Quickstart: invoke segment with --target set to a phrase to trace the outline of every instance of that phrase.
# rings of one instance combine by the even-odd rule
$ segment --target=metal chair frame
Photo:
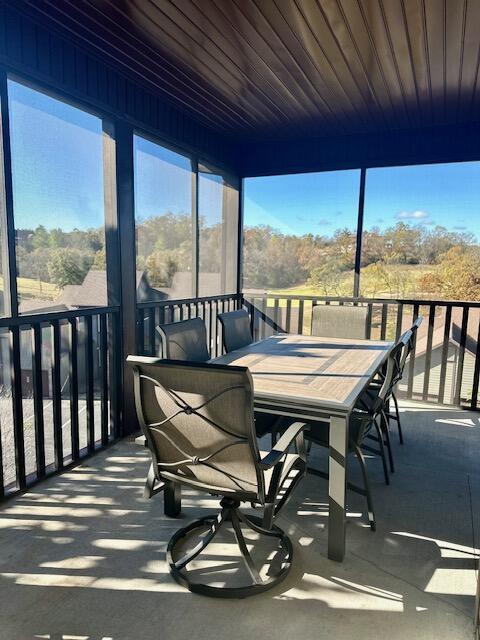
[[[388,404],[386,413],[388,420],[396,420],[400,444],[404,444],[403,432],[402,431],[399,411],[398,400],[396,396],[395,389],[399,382],[402,380],[406,362],[415,345],[417,331],[423,321],[423,316],[418,316],[411,328],[412,334],[407,347],[404,352],[401,363],[399,375],[391,395],[394,405],[394,413],[390,412],[390,407]]]
[[[418,316],[411,328],[411,335],[407,345],[402,355],[396,380],[393,384],[393,389],[390,398],[388,398],[386,402],[385,414],[388,421],[394,420],[397,424],[398,435],[400,444],[404,445],[404,439],[401,425],[398,401],[395,390],[399,382],[402,380],[406,362],[415,345],[416,335],[418,329],[423,321],[423,316]],[[394,407],[394,411],[390,411],[390,399],[393,401]],[[383,374],[380,372],[380,380],[373,384],[378,385],[383,379]]]
[[[371,416],[368,412],[361,409],[355,408],[350,420],[357,420],[360,424],[356,434],[351,433],[350,424],[349,427],[348,450],[349,454],[353,453],[358,461],[361,469],[363,482],[363,488],[347,480],[347,488],[352,491],[365,497],[367,502],[368,516],[369,525],[372,531],[376,531],[376,521],[372,494],[368,477],[364,453],[362,449],[368,449],[381,456],[385,475],[386,483],[389,484],[388,471],[386,466],[383,439],[379,436],[379,450],[364,446],[363,441],[373,428],[380,436],[380,428],[375,418]],[[315,426],[311,424],[311,428],[306,434],[306,439],[311,443],[318,444],[319,446],[328,447],[329,443],[321,439],[315,438]],[[309,465],[307,468],[308,473],[327,479],[329,475],[328,473]]]
[[[253,384],[248,369],[241,367],[173,361],[130,355],[127,360],[133,366],[136,410],[152,459],[148,474],[144,495],[150,498],[161,490],[160,485],[186,485],[221,497],[220,513],[206,516],[177,531],[168,543],[167,560],[172,577],[190,591],[208,596],[244,598],[267,590],[279,584],[287,575],[293,559],[293,548],[290,540],[273,521],[291,496],[293,490],[306,472],[306,457],[303,435],[305,423],[293,423],[283,434],[269,453],[261,457],[258,449],[253,418]],[[244,560],[251,582],[241,587],[218,587],[191,581],[187,569],[188,564],[202,553],[226,523],[231,522],[240,552]],[[220,390],[196,406],[185,399],[181,393],[160,383],[151,373],[158,367],[184,370],[186,377],[192,369],[204,376],[215,370],[231,374],[240,373],[244,379],[245,385],[234,384]],[[230,441],[216,450],[200,457],[196,450],[189,451],[173,441],[161,428],[181,414],[185,416],[194,415],[220,434],[228,437]],[[203,414],[202,410],[217,398],[240,388],[246,392],[246,436],[235,433]],[[286,556],[277,574],[262,578],[250,555],[242,531],[242,525],[260,534],[278,538],[280,551]],[[215,465],[215,458],[219,453],[240,444],[248,444],[256,476],[256,486],[246,491],[243,485],[248,481]],[[144,412],[142,398],[142,384],[150,383],[161,389],[176,408],[174,413],[154,422],[148,422]],[[197,465],[205,465],[225,475],[226,479],[238,485],[238,490],[208,485],[184,474],[184,470]],[[168,440],[168,444],[176,449],[182,458],[174,462],[162,460],[162,454],[152,433]],[[176,552],[177,543],[193,534],[199,534],[199,541],[194,548],[178,559]],[[240,509],[242,501],[263,507],[263,518],[246,516]],[[265,486],[264,471],[272,470],[269,486]],[[296,449],[296,455],[286,456],[293,442]],[[207,527],[207,532],[202,538],[199,532],[204,532]],[[284,488],[287,479],[291,484]],[[150,372],[145,374],[145,365]]]
[[[388,454],[390,466],[390,472],[394,472],[394,463],[389,428],[389,402],[393,395],[395,387],[401,378],[402,372],[402,368],[405,363],[409,347],[412,342],[413,331],[408,329],[400,338],[390,353],[384,372],[380,374],[380,381],[371,385],[370,390],[374,392],[373,403],[368,400],[368,389],[364,396],[359,399],[360,406],[369,412],[375,420],[379,419],[379,432],[377,436],[369,435],[369,438],[382,442],[383,440]],[[365,444],[364,449],[368,451],[377,452]]]

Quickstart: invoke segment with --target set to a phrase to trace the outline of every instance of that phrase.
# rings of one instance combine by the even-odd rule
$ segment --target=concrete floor
[[[3,458],[4,485],[7,487],[16,485],[16,470],[14,438],[13,409],[11,395],[12,394],[0,394],[0,423],[1,427],[0,440]],[[33,398],[23,398],[23,420],[26,474],[36,472],[36,460],[34,410]],[[55,460],[53,426],[53,403],[51,399],[45,397],[43,405],[45,460],[46,465],[53,464]],[[61,404],[63,452],[65,457],[71,456],[71,437],[70,400],[62,400]],[[87,428],[86,401],[79,397],[78,404],[79,430],[79,445],[80,449],[87,447]],[[101,438],[101,400],[93,400],[95,441],[100,442]]]
[[[190,594],[170,579],[164,560],[165,545],[174,530],[197,516],[216,509],[216,500],[191,492],[184,492],[183,513],[177,521],[164,517],[162,494],[146,502],[141,497],[147,465],[147,452],[132,442],[122,442],[70,472],[44,482],[38,488],[6,504],[0,513],[0,640],[26,640],[37,637],[50,640],[176,640],[204,638],[259,639],[325,638],[447,640],[473,638],[473,614],[476,563],[475,534],[480,547],[480,414],[403,403],[405,444],[402,448],[394,437],[397,468],[389,488],[384,485],[378,459],[368,460],[379,527],[373,534],[366,523],[364,498],[349,493],[348,553],[342,565],[326,559],[327,482],[309,475],[299,487],[278,523],[289,532],[295,547],[294,567],[286,582],[274,591],[246,600],[216,600]],[[233,546],[225,544],[213,550],[216,562],[230,562]],[[313,451],[316,466],[326,463],[324,452]],[[356,463],[352,458],[352,476],[357,476]]]

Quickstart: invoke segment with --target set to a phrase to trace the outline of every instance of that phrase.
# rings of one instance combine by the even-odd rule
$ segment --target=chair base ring
[[[224,598],[246,598],[266,591],[275,587],[285,579],[291,568],[293,557],[293,548],[290,538],[278,527],[273,525],[268,534],[279,539],[279,550],[284,551],[285,559],[279,572],[259,582],[254,580],[248,585],[236,587],[216,587],[189,580],[185,567],[179,569],[174,561],[175,547],[179,542],[196,530],[205,530],[205,526],[216,521],[217,515],[208,515],[190,524],[174,533],[168,544],[166,555],[166,559],[169,566],[170,573],[177,583],[194,593],[211,597]],[[254,516],[246,516],[242,514],[241,521],[248,526],[250,521],[254,526],[253,530],[263,533],[257,529],[262,529],[262,520]],[[244,558],[243,550],[239,547]],[[223,521],[217,530],[222,526]]]

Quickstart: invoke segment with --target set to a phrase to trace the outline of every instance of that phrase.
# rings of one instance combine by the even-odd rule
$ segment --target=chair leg
[[[385,442],[387,449],[389,460],[390,466],[390,470],[393,474],[395,470],[394,467],[393,454],[391,445],[389,429],[388,420],[383,410],[381,414],[381,419],[384,427],[382,430],[384,434],[385,438]]]
[[[396,396],[393,392],[392,394],[392,398],[394,403],[396,415],[396,419],[398,428],[398,432],[400,444],[404,444],[403,434],[401,426],[398,403]]]
[[[276,444],[279,432],[281,429],[284,422],[284,418],[280,415],[275,422],[272,428],[271,435],[271,443],[272,449]]]
[[[229,514],[226,510],[222,510],[217,516],[215,520],[212,524],[208,532],[193,549],[180,559],[174,562],[175,569],[179,570],[183,568],[203,551],[210,543],[214,538],[222,526],[223,522],[227,518]]]
[[[237,542],[244,559],[251,578],[255,584],[259,585],[262,584],[262,580],[258,571],[254,564],[251,556],[248,550],[241,528],[240,522],[237,514],[235,510],[232,510],[231,515],[231,520]]]
[[[165,481],[164,498],[164,511],[165,515],[172,517],[176,517],[180,514],[181,510],[181,487],[180,483],[175,482],[171,481]]]
[[[368,511],[368,515],[370,527],[372,531],[376,531],[376,523],[374,511],[373,502],[370,486],[368,479],[364,455],[363,454],[359,446],[355,444],[355,450],[356,456],[359,462],[362,473],[366,495]]]
[[[153,463],[151,463],[148,471],[145,485],[143,493],[143,498],[151,498],[153,494],[153,490],[155,481],[155,476],[154,472]]]
[[[243,598],[260,593],[278,585],[287,575],[291,567],[293,556],[293,548],[290,540],[281,529],[274,525],[268,530],[263,527],[260,519],[253,516],[246,516],[239,511],[240,502],[224,497],[221,502],[221,512],[217,515],[207,516],[190,524],[174,534],[168,544],[167,551],[167,559],[172,577],[180,584],[192,592],[213,597],[232,598]],[[250,577],[250,584],[238,587],[218,587],[190,580],[190,573],[187,569],[187,565],[204,551],[214,538],[225,522],[231,522],[237,543]],[[264,579],[254,564],[251,554],[248,550],[242,530],[241,523],[260,534],[274,537],[278,539],[278,553],[282,553],[282,560],[280,569],[274,573],[269,573]],[[181,540],[198,531],[199,541],[191,550],[177,560],[174,559],[176,546]],[[200,537],[200,532],[205,530],[208,525],[207,533]]]
[[[373,423],[378,436],[378,439],[384,474],[385,482],[386,486],[390,484],[389,478],[389,474],[386,461],[385,450],[383,440],[383,436],[381,432],[380,428],[376,420],[374,420]]]
[[[165,490],[165,483],[158,482],[154,470],[153,463],[151,463],[148,472],[144,489],[143,493],[143,497],[148,499],[152,497],[161,491]]]

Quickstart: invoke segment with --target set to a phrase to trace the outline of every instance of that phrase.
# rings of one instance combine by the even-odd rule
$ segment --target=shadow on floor
[[[479,513],[480,477],[475,465],[480,453],[480,424],[477,414],[403,404],[402,411],[406,444],[402,448],[394,437],[396,469],[391,486],[386,488],[378,459],[367,461],[377,510],[378,530],[373,534],[366,523],[364,498],[349,493],[348,553],[344,564],[332,563],[326,558],[327,486],[321,479],[308,475],[285,510],[279,524],[288,531],[295,545],[294,567],[286,582],[275,590],[251,599],[224,601],[191,595],[170,579],[164,560],[166,543],[174,531],[196,517],[217,511],[218,500],[184,490],[182,516],[174,520],[164,517],[162,494],[146,502],[141,497],[147,465],[147,451],[131,442],[122,442],[90,460],[88,464],[43,483],[36,489],[6,504],[0,513],[0,607],[3,638],[10,640],[37,638],[52,640],[110,640],[213,638],[228,634],[230,639],[256,638],[339,638],[444,639],[471,638],[476,559],[474,536],[480,529]],[[225,539],[211,549],[208,560],[237,570],[233,543]],[[316,466],[325,465],[325,452],[316,449],[311,453]],[[353,479],[358,472],[352,459],[351,472]]]

